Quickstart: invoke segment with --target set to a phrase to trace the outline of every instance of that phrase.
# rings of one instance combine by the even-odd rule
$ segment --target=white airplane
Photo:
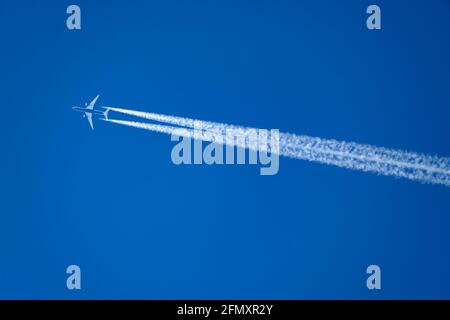
[[[103,119],[108,119],[108,113],[110,109],[108,107],[100,106],[96,107],[97,109],[93,109],[96,102],[100,95],[97,95],[89,104],[89,106],[86,102],[85,107],[74,106],[72,109],[79,112],[83,112],[84,113],[83,117],[86,117],[89,123],[92,130],[94,129],[93,122],[93,115],[98,116],[102,116],[105,118]],[[98,109],[99,108],[103,108],[102,109]]]

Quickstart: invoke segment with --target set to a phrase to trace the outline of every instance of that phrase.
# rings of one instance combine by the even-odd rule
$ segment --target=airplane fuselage
[[[73,109],[73,110],[78,112],[89,113],[95,115],[103,115],[105,112],[105,110],[99,110],[97,109],[100,108],[106,109],[106,107],[95,107],[98,108],[96,109],[91,109],[83,107],[75,106],[71,108]]]

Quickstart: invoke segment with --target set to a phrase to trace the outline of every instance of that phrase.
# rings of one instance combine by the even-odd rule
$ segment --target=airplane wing
[[[92,114],[91,113],[87,113],[85,114],[88,121],[90,125],[92,130],[94,129],[93,124],[92,118]]]
[[[90,103],[86,108],[92,110],[93,110],[95,104],[100,95],[97,95]]]

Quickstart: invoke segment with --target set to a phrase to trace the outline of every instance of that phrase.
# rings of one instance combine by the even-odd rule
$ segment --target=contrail
[[[256,151],[263,149],[267,150],[270,146],[261,146],[256,139],[249,139],[243,135],[237,136],[235,140],[229,141],[220,137],[222,137],[217,131],[201,130],[185,127],[177,127],[158,124],[112,119],[105,119],[99,119],[104,121],[123,125],[147,130],[162,133],[194,139],[200,139],[205,141],[223,144],[250,149]]]
[[[214,122],[205,121],[188,118],[152,113],[132,110],[114,107],[109,107],[109,109],[117,112],[145,119],[152,120],[165,123],[168,123],[179,126],[184,127],[194,128],[195,125],[200,126],[206,130],[210,130],[212,131],[216,130],[231,129],[245,129],[246,127],[232,125]]]
[[[433,156],[406,151],[390,149],[355,143],[280,132],[279,137],[279,150],[270,150],[283,156],[333,165],[350,169],[372,172],[383,175],[401,177],[422,182],[450,186],[450,158]],[[106,121],[133,127],[169,134],[215,142],[231,144],[225,140],[217,141],[218,133],[223,134],[228,130],[233,130],[238,139],[230,143],[235,146],[255,150],[262,147],[248,133],[258,129],[180,117],[131,110],[120,108],[109,108],[114,111],[132,116],[174,125],[170,126],[148,123],[110,119]],[[200,135],[196,128],[202,128]]]

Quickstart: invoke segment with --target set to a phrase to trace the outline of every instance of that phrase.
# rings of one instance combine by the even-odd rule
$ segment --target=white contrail
[[[275,152],[282,156],[334,165],[351,169],[373,172],[384,175],[401,177],[428,183],[440,184],[450,186],[450,158],[433,156],[410,152],[354,143],[287,133],[279,133],[279,150]],[[114,111],[146,119],[175,125],[180,127],[169,126],[131,121],[115,120],[107,120],[115,123],[164,133],[222,143],[229,144],[225,141],[217,141],[217,133],[225,134],[226,130],[233,130],[240,138],[232,143],[236,146],[256,150],[260,145],[249,137],[248,132],[257,129],[226,124],[152,113],[143,112],[120,108],[109,108]],[[202,128],[200,136],[195,128]]]
[[[212,142],[250,149],[256,151],[266,148],[267,150],[268,146],[260,146],[256,140],[246,139],[244,135],[238,136],[234,141],[229,141],[225,139],[216,131],[198,130],[186,127],[177,127],[158,124],[123,120],[113,119],[99,119],[104,121],[123,125],[147,130],[162,133],[194,139],[200,139],[204,141]]]
[[[178,126],[185,127],[194,128],[195,125],[200,126],[206,130],[212,130],[210,131],[218,130],[223,131],[223,129],[245,129],[245,127],[213,122],[199,120],[174,116],[145,112],[126,109],[115,107],[109,107],[109,109],[117,112],[137,117],[160,122],[173,124]]]

